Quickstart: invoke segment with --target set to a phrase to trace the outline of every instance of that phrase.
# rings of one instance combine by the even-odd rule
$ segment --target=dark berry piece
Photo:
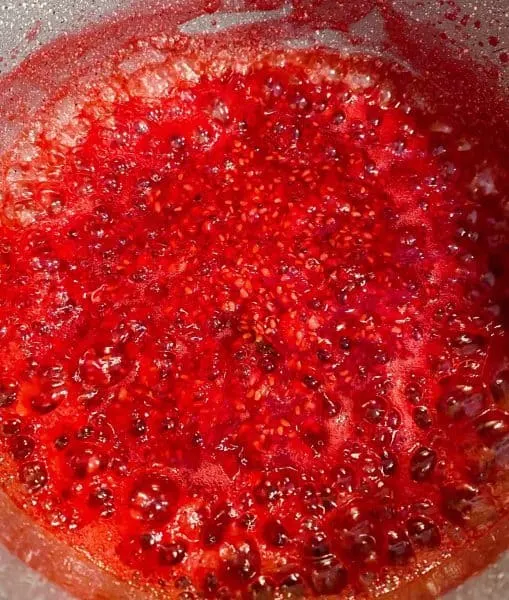
[[[320,383],[318,379],[317,379],[313,376],[308,374],[304,376],[303,381],[303,382],[309,389],[313,390],[317,389],[320,385]]]
[[[387,545],[389,561],[393,564],[400,565],[407,564],[413,554],[412,546],[408,538],[404,532],[392,530],[387,533],[388,547]]]
[[[254,541],[245,541],[230,549],[224,567],[226,577],[237,584],[241,584],[253,580],[259,573],[261,565],[261,561],[259,552]]]
[[[264,536],[268,543],[273,546],[281,548],[285,546],[288,543],[289,539],[287,531],[279,521],[272,520],[266,523],[264,530]]]
[[[437,460],[436,452],[426,447],[419,447],[414,453],[411,458],[410,465],[410,473],[413,480],[420,482],[428,480],[432,476]]]
[[[317,359],[324,363],[330,362],[332,359],[332,355],[328,350],[320,348],[317,352]]]
[[[13,439],[11,443],[11,452],[15,460],[21,460],[25,459],[30,456],[33,452],[35,448],[35,444],[32,438],[24,436],[18,436]]]
[[[414,544],[426,547],[435,547],[440,545],[441,538],[438,528],[434,522],[424,517],[417,517],[409,520],[407,523],[407,530],[409,538]]]
[[[275,584],[269,579],[263,576],[261,576],[250,586],[247,598],[250,600],[274,600],[275,590]]]
[[[446,517],[453,522],[462,524],[468,522],[471,518],[473,512],[477,505],[480,505],[481,501],[478,488],[466,483],[460,483],[458,484],[451,484],[444,486],[441,490],[442,505],[443,511]]]
[[[413,412],[413,417],[414,421],[419,428],[424,429],[428,429],[432,424],[432,419],[430,414],[428,410],[425,406],[417,406]]]
[[[316,593],[321,595],[338,594],[346,587],[348,580],[348,574],[346,569],[336,560],[332,560],[325,564],[316,566],[311,571],[310,576],[313,589]]]
[[[381,456],[381,465],[383,474],[388,476],[393,475],[396,473],[398,466],[398,462],[395,454],[387,450],[383,450]]]
[[[186,556],[187,551],[186,546],[182,543],[172,543],[170,544],[161,544],[159,547],[159,560],[162,565],[168,566],[172,566],[178,564],[182,562]]]
[[[66,435],[62,435],[58,437],[57,437],[54,442],[55,447],[57,450],[61,450],[68,446],[70,442],[70,438]]]

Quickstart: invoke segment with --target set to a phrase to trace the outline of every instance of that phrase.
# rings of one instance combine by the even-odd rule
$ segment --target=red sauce
[[[393,574],[417,577],[425,559],[436,559],[469,545],[505,513],[502,479],[509,465],[509,383],[507,253],[509,180],[504,156],[457,114],[441,114],[415,78],[398,66],[368,57],[344,59],[325,51],[246,52],[213,54],[206,44],[160,41],[133,44],[120,54],[114,69],[81,90],[61,90],[4,160],[0,268],[0,443],[5,457],[4,484],[9,493],[34,519],[120,576],[212,597],[271,598],[277,588],[284,594],[334,594],[361,591]]]

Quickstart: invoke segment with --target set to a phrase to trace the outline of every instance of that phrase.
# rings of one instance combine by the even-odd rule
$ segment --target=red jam
[[[397,66],[367,57],[346,59],[325,51],[244,52],[214,55],[203,46],[162,39],[135,43],[119,54],[111,72],[78,90],[62,90],[4,158],[0,244],[0,430],[4,485],[10,496],[37,521],[123,578],[179,590],[183,597],[270,599],[275,596],[360,593],[388,577],[412,580],[424,564],[470,545],[506,512],[506,495],[499,484],[509,468],[508,221],[509,180],[506,159],[456,115],[438,114],[413,77]]]

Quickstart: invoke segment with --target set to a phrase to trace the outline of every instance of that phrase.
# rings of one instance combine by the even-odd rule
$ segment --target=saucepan
[[[23,123],[65,77],[74,61],[80,61],[84,68],[92,68],[101,55],[119,45],[136,31],[136,18],[129,18],[120,28],[114,24],[125,16],[152,13],[151,27],[173,27],[189,35],[226,30],[254,22],[275,24],[286,19],[294,3],[283,1],[227,0],[212,2],[201,0],[162,0],[155,2],[133,2],[129,0],[6,0],[0,7],[0,71],[3,81],[0,91],[0,147],[5,148]],[[497,102],[503,95],[509,71],[509,13],[507,0],[423,0],[342,0],[314,2],[308,4],[319,6],[324,21],[319,29],[309,30],[295,22],[293,30],[286,33],[293,44],[327,46],[348,52],[390,53],[413,69],[435,79],[438,86],[442,78],[456,78],[456,86],[471,86],[472,102],[484,103],[486,114],[496,117]],[[0,492],[0,600],[62,600],[66,598],[134,599],[147,597],[146,593],[119,582],[77,551],[62,544],[34,524]],[[423,576],[419,589],[407,589],[396,597],[416,600],[447,592],[449,600],[503,600],[509,597],[509,554],[503,553],[509,540],[509,523],[500,523],[498,528],[460,560],[452,560],[440,577],[436,578],[432,567]],[[68,43],[70,36],[89,27],[88,43],[78,50]],[[468,79],[468,69],[483,70],[487,85],[480,89]],[[105,20],[111,21],[110,35],[99,34],[96,24]],[[27,61],[23,78],[11,74],[22,61]],[[383,15],[389,8],[393,17],[392,27],[388,27]],[[397,41],[405,39],[404,56]],[[328,27],[328,18],[342,27]],[[461,582],[471,573],[475,574],[466,583]],[[53,44],[41,54],[46,44]],[[395,598],[389,591],[385,597]]]

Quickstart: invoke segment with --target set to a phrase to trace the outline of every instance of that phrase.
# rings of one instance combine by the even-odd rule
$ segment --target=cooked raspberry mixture
[[[508,497],[501,482],[509,465],[508,220],[509,178],[503,156],[457,115],[440,114],[412,76],[400,67],[370,57],[343,58],[326,51],[208,53],[208,45],[158,39],[158,44],[139,41],[120,52],[103,76],[63,92],[48,104],[12,150],[3,157],[0,274],[0,426],[4,487],[35,520],[122,578],[153,586],[166,586],[185,597],[265,599],[293,595],[358,594],[389,578],[412,579],[421,568],[470,544],[505,513]]]

